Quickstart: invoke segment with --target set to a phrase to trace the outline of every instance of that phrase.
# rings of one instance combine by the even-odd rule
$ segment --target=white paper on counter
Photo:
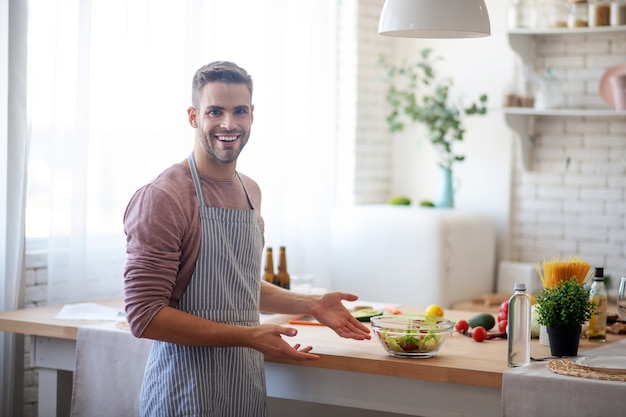
[[[124,319],[125,315],[124,311],[110,307],[105,306],[94,303],[79,303],[75,304],[68,304],[64,305],[59,313],[55,317],[55,319],[68,320],[92,320],[97,321],[101,320],[108,321],[119,321]]]

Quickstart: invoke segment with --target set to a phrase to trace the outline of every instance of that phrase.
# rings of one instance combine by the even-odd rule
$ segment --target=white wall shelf
[[[507,124],[520,135],[521,147],[521,161],[524,169],[530,171],[532,167],[532,150],[535,139],[540,132],[535,131],[535,117],[578,117],[591,118],[612,117],[626,118],[626,111],[618,111],[610,108],[602,109],[573,109],[569,108],[540,110],[526,107],[504,107],[503,111]],[[613,36],[617,35],[622,36],[626,33],[626,25],[619,26],[576,28],[509,29],[509,42],[512,48],[520,57],[523,63],[533,63],[535,40],[538,37],[558,35],[563,36],[574,36],[581,35],[598,36],[603,34]]]
[[[587,27],[575,28],[545,28],[531,29],[521,28],[511,29],[508,31],[510,35],[522,35],[526,36],[531,35],[538,35],[542,36],[549,35],[585,35],[606,34],[610,34],[622,32],[626,32],[626,25],[621,25],[619,26]]]
[[[508,115],[533,116],[571,117],[626,117],[626,111],[610,109],[545,109],[541,110],[532,108],[516,107],[504,107],[503,112]]]
[[[538,110],[531,108],[508,107],[503,109],[507,124],[519,134],[521,146],[521,160],[523,168],[527,171],[530,171],[532,167],[532,150],[536,137],[539,133],[535,129],[535,116],[556,117],[619,117],[626,118],[626,111],[585,109],[560,109]]]

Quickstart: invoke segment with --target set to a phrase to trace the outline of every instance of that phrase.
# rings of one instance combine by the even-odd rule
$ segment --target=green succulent
[[[401,66],[390,65],[383,53],[379,57],[379,65],[385,69],[384,77],[389,83],[389,87],[386,93],[386,100],[392,109],[386,119],[391,132],[398,132],[404,130],[407,121],[424,124],[428,130],[430,142],[434,146],[439,158],[438,165],[445,169],[450,169],[453,163],[463,161],[465,156],[454,152],[453,148],[454,142],[463,141],[465,132],[461,119],[463,115],[467,116],[476,115],[485,115],[487,111],[486,105],[488,98],[486,94],[482,94],[477,100],[466,106],[449,102],[449,91],[453,84],[450,78],[438,79],[434,66],[434,61],[443,59],[439,57],[432,57],[432,49],[424,49],[419,52],[419,58],[416,62],[410,63],[405,60]],[[403,84],[400,88],[397,83]]]
[[[596,304],[591,301],[589,291],[583,285],[579,283],[575,276],[568,281],[564,281],[553,287],[543,288],[541,292],[536,295],[538,320],[539,324],[551,327],[576,327],[585,323],[596,312]]]

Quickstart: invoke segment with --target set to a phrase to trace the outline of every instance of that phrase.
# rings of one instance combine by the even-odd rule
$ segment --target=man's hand
[[[293,347],[283,339],[283,336],[294,337],[297,333],[296,328],[284,327],[279,325],[269,324],[264,324],[254,328],[252,332],[250,346],[269,356],[280,358],[303,361],[307,360],[311,361],[318,360],[320,356],[310,353],[312,346],[303,347],[299,344],[295,344]]]
[[[371,340],[370,329],[362,323],[357,320],[343,304],[341,300],[354,301],[358,299],[357,295],[340,292],[331,292],[321,295],[313,304],[311,310],[311,315],[321,323],[331,328],[341,337],[359,340]]]
[[[334,291],[322,295],[306,294],[299,294],[280,288],[265,281],[261,281],[261,311],[284,314],[305,314],[313,317],[323,324],[334,330],[341,337],[359,340],[367,340],[371,339],[369,328],[357,320],[344,305],[341,301],[355,301],[359,298],[353,294]]]

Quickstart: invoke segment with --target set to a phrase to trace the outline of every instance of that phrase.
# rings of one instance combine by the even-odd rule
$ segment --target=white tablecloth
[[[117,329],[114,323],[110,323],[79,328],[78,333],[76,351],[76,365],[74,376],[71,410],[71,417],[93,417],[138,416],[139,397],[145,365],[152,340],[134,338],[128,331]]]
[[[504,373],[502,388],[502,411],[504,417],[520,417],[539,416],[546,417],[577,416],[594,417],[621,416],[626,415],[626,382],[607,381],[587,378],[561,375],[551,372],[547,367],[547,362],[536,362],[527,366],[509,369]],[[581,356],[589,357],[594,356],[615,355],[626,356],[626,339],[599,348],[584,352]]]

